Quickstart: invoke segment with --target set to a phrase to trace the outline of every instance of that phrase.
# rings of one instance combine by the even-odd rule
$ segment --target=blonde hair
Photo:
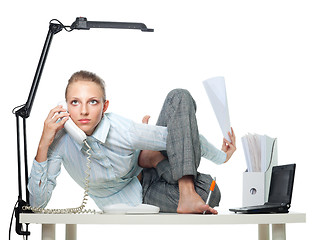
[[[82,70],[77,72],[76,72],[72,75],[68,81],[68,83],[65,92],[65,98],[67,98],[67,93],[70,85],[75,82],[80,81],[88,81],[93,82],[99,85],[102,91],[103,95],[103,100],[105,103],[106,99],[105,81],[102,79],[94,73],[87,71]]]

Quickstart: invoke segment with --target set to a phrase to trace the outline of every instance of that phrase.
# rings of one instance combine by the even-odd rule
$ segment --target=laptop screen
[[[272,170],[270,189],[268,202],[271,203],[291,203],[291,199],[292,195],[293,185],[295,170],[295,164],[289,164],[291,165],[274,166]]]

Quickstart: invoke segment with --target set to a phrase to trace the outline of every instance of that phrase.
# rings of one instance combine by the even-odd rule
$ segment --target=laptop
[[[271,181],[270,186],[268,202],[267,202],[262,205],[251,206],[229,209],[229,210],[236,213],[258,214],[259,213],[289,213],[288,209],[290,208],[293,188],[294,179],[296,164],[292,164],[288,165],[274,166],[272,169]]]

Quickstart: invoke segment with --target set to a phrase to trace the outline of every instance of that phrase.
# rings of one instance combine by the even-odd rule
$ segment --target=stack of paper
[[[216,77],[203,81],[204,86],[215,114],[218,120],[219,124],[220,127],[224,137],[229,141],[231,142],[230,137],[229,139],[228,132],[232,133],[231,132],[230,121],[228,106],[226,90],[225,81],[223,77]]]
[[[246,158],[247,170],[249,172],[266,172],[268,169],[271,163],[274,150],[274,146],[276,139],[268,137],[267,135],[248,134],[242,137],[242,142],[244,150],[245,158]]]

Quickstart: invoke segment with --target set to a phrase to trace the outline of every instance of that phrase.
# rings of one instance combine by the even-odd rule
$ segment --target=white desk
[[[42,224],[42,240],[55,240],[55,224],[66,224],[66,240],[77,240],[77,224],[157,224],[161,225],[172,224],[201,224],[205,225],[218,224],[258,224],[258,240],[269,240],[269,225],[272,224],[272,240],[282,240],[286,239],[285,228],[285,224],[290,223],[306,223],[306,213],[274,214],[234,214],[234,213],[214,215],[184,214],[169,214],[159,213],[161,214],[143,215],[117,215],[95,214],[20,214],[20,223],[31,223]]]

